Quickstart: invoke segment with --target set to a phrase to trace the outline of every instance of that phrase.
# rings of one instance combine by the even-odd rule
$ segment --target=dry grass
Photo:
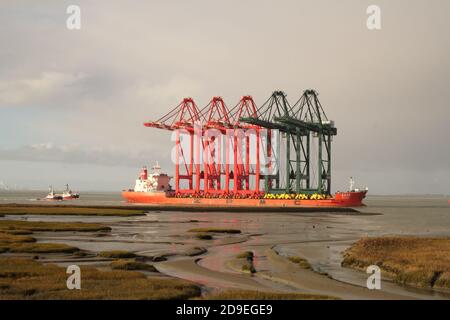
[[[35,231],[80,231],[84,232],[109,231],[110,227],[100,224],[96,224],[73,222],[74,223],[48,222],[18,221],[12,220],[2,220],[0,223],[0,253],[10,252],[11,253],[73,253],[79,251],[79,249],[65,244],[53,243],[36,243],[36,239],[26,235],[31,234]]]
[[[121,250],[114,250],[110,251],[103,251],[97,254],[100,256],[106,258],[119,259],[123,259],[132,258],[136,257],[136,253],[135,255],[133,252]]]
[[[0,229],[0,232],[3,232],[14,235],[29,235],[33,234],[33,232],[29,230],[13,229],[6,229],[4,230]]]
[[[111,262],[111,264],[110,265],[112,269],[123,270],[141,270],[154,272],[158,272],[156,268],[152,265],[147,264],[142,262],[139,262],[135,260],[118,260]]]
[[[88,207],[59,206],[49,205],[0,205],[0,215],[75,215],[98,216],[134,216],[145,215],[145,211],[141,209],[131,209]]]
[[[5,244],[15,243],[28,242],[35,242],[36,240],[35,238],[28,236],[19,235],[0,232],[0,243]]]
[[[219,228],[215,227],[210,227],[212,228],[196,228],[188,230],[188,232],[208,233],[219,233],[238,234],[242,231],[235,229]]]
[[[209,234],[203,233],[199,233],[195,235],[196,238],[200,240],[212,240],[213,238],[213,236]]]
[[[291,256],[287,258],[292,262],[299,265],[301,268],[309,270],[312,270],[312,268],[310,264],[306,259],[296,256]]]
[[[8,246],[8,252],[17,253],[73,253],[79,250],[78,248],[70,246],[65,244],[55,243],[22,243],[20,244],[12,244]]]
[[[52,243],[36,243],[36,239],[32,237],[1,232],[0,233],[0,253],[10,252],[13,253],[73,253],[78,251],[79,249],[75,247],[69,246],[64,244]]]
[[[64,268],[53,265],[43,265],[35,261],[22,259],[0,258],[0,299],[6,300],[27,299],[187,299],[201,296],[200,288],[192,283],[176,279],[150,279],[140,272],[116,270],[107,272],[103,272],[91,267],[81,266],[81,290],[68,290],[66,286],[67,275]]]
[[[242,264],[241,269],[242,271],[252,273],[250,274],[256,273],[256,268],[255,270],[252,260],[253,262],[254,253],[251,251],[240,252],[236,257],[238,259],[245,259],[244,263]]]
[[[332,297],[323,295],[304,294],[296,293],[286,293],[264,292],[257,291],[239,290],[230,290],[222,292],[213,294],[205,297],[205,299],[210,300],[332,300],[337,299]]]
[[[109,231],[109,227],[101,224],[81,223],[75,222],[71,223],[51,222],[38,222],[26,221],[2,220],[0,223],[0,253],[10,252],[11,253],[74,253],[79,251],[78,248],[64,244],[56,243],[36,243],[36,239],[26,235],[31,234],[35,231],[52,231],[56,232],[63,231],[80,231],[84,232]]]
[[[239,253],[236,257],[236,258],[241,259],[246,259],[252,257],[252,259],[254,255],[252,251],[244,251],[246,252]]]
[[[450,239],[406,237],[379,237],[377,238],[364,238],[360,240],[351,247],[345,251],[342,265],[359,269],[364,270],[370,265],[377,265],[383,270],[383,274],[392,278],[399,283],[422,287],[443,288],[450,289]]]
[[[242,271],[251,273],[252,274],[256,273],[256,270],[253,265],[246,262],[246,263],[243,264],[241,268]]]
[[[70,222],[50,222],[30,221],[2,220],[0,220],[0,232],[4,232],[16,234],[20,234],[29,233],[35,231],[41,231],[39,232],[48,231],[56,232],[65,231],[93,232],[100,231],[109,231],[112,229],[105,225],[94,223]]]

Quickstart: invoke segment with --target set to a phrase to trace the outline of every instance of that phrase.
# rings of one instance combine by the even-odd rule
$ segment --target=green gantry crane
[[[283,91],[275,91],[271,96],[258,110],[256,117],[240,118],[240,121],[266,128],[268,132],[266,139],[266,155],[271,160],[273,155],[273,139],[277,137],[275,164],[272,169],[272,162],[266,163],[266,170],[261,175],[265,180],[265,193],[331,194],[331,149],[332,137],[338,133],[333,121],[329,121],[318,99],[317,94],[314,90],[306,90],[295,104],[291,107]],[[317,154],[312,158],[312,138],[317,138]],[[280,171],[282,158],[284,158],[285,172],[282,176]],[[313,185],[314,177],[313,167],[317,169],[317,184]],[[281,154],[281,145],[284,141],[284,155]],[[275,130],[282,134],[274,135]],[[316,166],[311,162],[317,161]]]

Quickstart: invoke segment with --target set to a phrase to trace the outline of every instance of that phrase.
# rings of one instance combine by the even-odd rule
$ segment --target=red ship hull
[[[366,195],[367,191],[348,192],[339,192],[332,198],[321,200],[297,200],[275,199],[252,199],[248,198],[242,199],[214,198],[180,198],[167,196],[166,192],[145,192],[123,191],[122,196],[130,203],[134,203],[149,204],[157,206],[177,207],[217,207],[219,211],[222,207],[262,207],[278,209],[289,208],[287,209],[310,207],[354,207],[365,206],[362,202]]]

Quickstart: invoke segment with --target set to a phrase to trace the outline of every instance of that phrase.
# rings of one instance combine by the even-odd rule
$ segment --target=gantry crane
[[[272,95],[258,110],[258,117],[246,117],[239,119],[243,122],[260,126],[268,129],[266,148],[267,160],[265,175],[265,190],[269,193],[308,193],[331,194],[331,144],[332,136],[338,134],[333,122],[328,120],[314,90],[306,90],[298,101],[291,107],[283,91],[275,91]],[[312,175],[311,138],[318,138],[317,155],[317,186],[313,187],[311,183],[313,179]],[[273,150],[273,130],[276,130],[282,134],[276,137],[276,150]],[[284,142],[284,155],[281,151],[281,142]],[[279,173],[284,164],[284,177]]]
[[[215,97],[200,111],[192,98],[184,98],[180,104],[159,120],[145,123],[146,127],[153,127],[176,132],[175,193],[180,195],[248,197],[260,195],[260,180],[264,179],[264,193],[331,194],[331,150],[332,136],[338,134],[333,122],[328,120],[318,99],[318,94],[313,90],[306,90],[294,105],[290,105],[284,92],[276,90],[266,102],[257,108],[251,96],[243,96],[236,106],[229,110],[221,97]],[[181,136],[188,136],[188,147],[180,143]],[[317,142],[317,153],[313,153],[312,142]],[[189,183],[187,189],[180,184],[184,179]],[[255,155],[255,164],[251,164],[251,154]],[[255,136],[254,143],[251,142],[251,133]],[[265,159],[263,166],[260,159]],[[232,167],[229,165],[233,157]],[[266,133],[263,138],[263,129]]]
[[[195,156],[194,149],[195,144],[199,145],[200,141],[195,141],[195,125],[203,123],[198,107],[192,98],[184,98],[179,105],[174,108],[167,114],[155,121],[147,122],[143,124],[147,127],[152,127],[171,131],[175,131],[175,140],[176,144],[175,149],[175,192],[191,194],[200,192],[201,174],[200,168],[199,155]],[[189,147],[186,151],[181,141],[181,135],[189,137]],[[188,189],[181,188],[181,182],[186,179],[188,183]]]

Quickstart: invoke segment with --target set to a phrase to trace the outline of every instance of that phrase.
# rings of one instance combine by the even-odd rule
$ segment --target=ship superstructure
[[[143,166],[140,172],[139,176],[136,180],[133,192],[160,192],[164,193],[170,191],[171,191],[170,181],[171,177],[164,173],[161,173],[161,168],[157,162],[153,169],[153,173],[149,174],[146,166]]]

